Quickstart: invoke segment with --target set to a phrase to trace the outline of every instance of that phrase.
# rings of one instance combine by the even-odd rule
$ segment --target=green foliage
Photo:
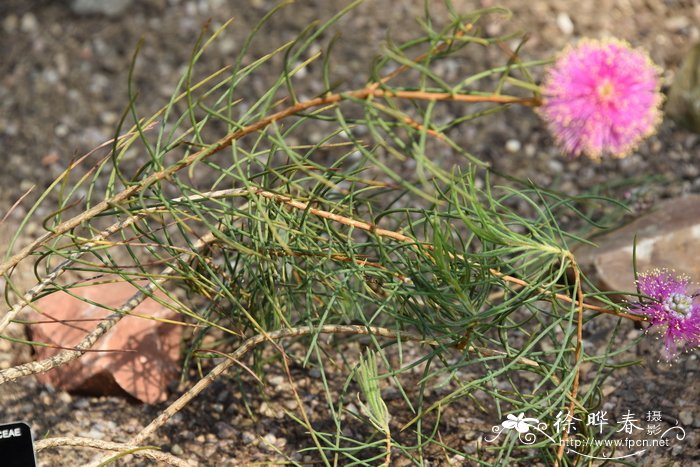
[[[200,77],[197,62],[224,29],[202,35],[172,98],[157,114],[145,119],[139,115],[137,90],[130,86],[130,106],[116,135],[131,121],[135,124],[126,137],[116,139],[109,154],[86,172],[69,173],[51,189],[60,196],[60,206],[45,222],[46,229],[57,232],[34,251],[38,280],[58,267],[71,272],[73,278],[116,277],[143,287],[143,279],[164,292],[183,321],[197,325],[187,344],[185,370],[202,356],[196,353],[208,335],[226,353],[252,335],[301,326],[353,324],[417,333],[424,343],[392,341],[380,336],[335,338],[339,351],[358,339],[367,353],[345,356],[346,383],[338,394],[324,376],[334,352],[318,333],[301,338],[306,350],[301,363],[321,369],[331,431],[316,430],[294,415],[310,432],[308,444],[299,448],[325,465],[377,465],[390,456],[403,456],[419,466],[429,456],[462,454],[470,464],[553,463],[557,449],[543,444],[524,447],[511,440],[470,454],[441,440],[442,418],[454,403],[468,401],[475,414],[489,414],[488,420],[514,412],[545,419],[569,407],[578,367],[585,363],[598,367],[596,384],[608,374],[608,360],[622,350],[611,347],[593,355],[577,347],[578,307],[556,296],[575,297],[582,281],[567,273],[577,268],[569,249],[579,238],[562,230],[557,220],[566,215],[595,225],[586,197],[574,199],[520,181],[496,177],[483,162],[450,139],[451,131],[514,103],[534,104],[540,96],[528,69],[545,63],[504,58],[502,66],[475,72],[452,84],[436,74],[434,64],[449,57],[464,57],[473,47],[494,47],[514,38],[482,36],[483,23],[501,10],[482,10],[460,17],[455,11],[450,21],[440,27],[427,11],[422,21],[423,35],[403,44],[389,44],[374,63],[365,89],[349,91],[333,81],[331,50],[312,51],[322,37],[355,3],[325,23],[312,25],[296,39],[271,49],[270,54],[254,58],[247,52],[268,17],[254,30],[230,67]],[[316,98],[303,98],[294,87],[301,69],[313,64],[318,74],[302,78],[322,81],[326,91]],[[576,394],[575,408],[592,408],[601,401],[594,383]],[[273,67],[280,73],[256,96],[249,84]],[[86,244],[108,226],[123,223],[115,234],[84,251]],[[380,394],[384,387],[395,386],[400,396],[390,410]],[[365,423],[362,439],[345,435],[346,423]],[[81,285],[75,279],[57,282],[44,292]],[[459,109],[460,115],[444,121],[446,105]],[[82,218],[66,231],[61,224],[75,214]],[[436,155],[447,152],[460,159],[455,165]],[[210,233],[214,240],[201,247],[195,243]],[[462,102],[454,96],[470,96],[476,103]],[[578,462],[564,456],[564,465]],[[360,413],[348,409],[359,403]]]

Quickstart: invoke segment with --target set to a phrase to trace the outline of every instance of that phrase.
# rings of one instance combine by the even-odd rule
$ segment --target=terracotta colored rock
[[[602,290],[635,291],[632,261],[634,236],[637,235],[636,248],[637,272],[642,273],[653,268],[665,268],[689,275],[692,282],[700,283],[700,262],[697,257],[700,252],[700,195],[692,195],[681,198],[664,201],[651,211],[627,225],[609,233],[591,239],[598,247],[584,246],[575,250],[576,258],[585,271],[590,274]]]
[[[150,403],[161,402],[167,398],[167,385],[177,377],[179,352],[182,331],[181,327],[135,316],[125,316],[105,335],[96,343],[95,350],[119,350],[115,352],[88,352],[78,360],[36,376],[41,381],[66,390],[86,392],[94,394],[115,394],[120,388],[143,402]],[[112,311],[81,301],[64,292],[57,292],[36,301],[36,307],[52,318],[33,312],[30,319],[38,321],[106,318]],[[30,330],[33,340],[67,347],[75,346],[98,324],[97,320],[84,322],[60,323],[51,322],[31,325]],[[97,284],[72,289],[73,293],[97,303],[117,309],[139,290],[127,283],[120,283]],[[176,319],[178,315],[152,299],[147,299],[134,309],[134,314],[170,319]],[[55,355],[60,349],[36,346],[37,357],[41,359]]]

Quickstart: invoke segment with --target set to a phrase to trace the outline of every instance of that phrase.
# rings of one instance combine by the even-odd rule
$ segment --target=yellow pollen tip
[[[614,87],[611,82],[606,80],[598,87],[597,91],[598,95],[602,100],[607,100],[613,97],[614,91]]]

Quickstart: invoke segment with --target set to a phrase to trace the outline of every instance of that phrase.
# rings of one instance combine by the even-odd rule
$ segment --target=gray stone
[[[402,398],[401,394],[399,390],[393,386],[388,387],[382,391],[382,399],[386,401],[396,400]]]
[[[274,434],[270,433],[265,434],[262,439],[264,441],[261,445],[262,449],[268,451],[274,451],[277,444],[277,438]]]
[[[82,410],[86,409],[90,407],[90,403],[88,399],[84,398],[80,398],[75,402],[74,407],[77,409]]]
[[[274,387],[280,386],[281,384],[285,382],[285,378],[283,376],[279,375],[273,375],[268,378],[268,382]]]
[[[37,19],[35,15],[31,13],[27,13],[22,16],[20,23],[20,31],[28,33],[33,33],[37,30],[39,25]]]
[[[685,197],[665,201],[660,203],[651,211],[623,227],[598,237],[590,239],[598,246],[585,246],[575,249],[574,253],[580,265],[596,282],[601,289],[635,292],[632,258],[634,239],[636,234],[636,252],[637,270],[640,274],[650,269],[665,268],[689,275],[692,281],[700,282],[700,264],[695,257],[700,248],[700,195],[690,195]]]
[[[210,458],[218,451],[218,447],[217,445],[212,443],[208,443],[204,448],[204,454],[205,458],[209,459]]]
[[[132,0],[73,0],[71,3],[71,9],[74,13],[82,15],[99,14],[109,16],[117,16],[125,12],[132,2]]]
[[[171,448],[171,453],[176,456],[182,456],[184,453],[183,449],[178,444],[174,444]]]
[[[9,14],[3,19],[2,24],[3,28],[6,33],[11,34],[15,32],[19,24],[19,20],[17,16],[13,14]]]
[[[512,154],[518,153],[520,150],[522,145],[520,141],[516,139],[510,139],[506,142],[505,147],[506,151]]]
[[[673,456],[677,456],[681,454],[684,450],[685,448],[686,447],[680,444],[676,444],[678,445],[674,445],[671,449],[671,452]]]
[[[71,395],[66,392],[62,391],[58,393],[58,399],[61,403],[65,404],[69,404],[73,401]]]
[[[271,418],[282,418],[284,415],[284,411],[276,404],[271,404],[264,400],[260,405],[259,412],[263,416]]]
[[[564,35],[569,36],[573,34],[575,27],[573,22],[568,14],[562,12],[557,15],[556,21],[559,28]]]
[[[105,438],[105,433],[99,430],[99,427],[95,427],[90,430],[90,431],[82,433],[81,432],[81,436],[94,439],[101,440]]]
[[[227,423],[223,422],[216,422],[215,426],[217,437],[221,439],[231,439],[235,437],[238,433],[232,426]]]
[[[678,417],[680,421],[683,425],[688,426],[692,425],[693,421],[693,415],[691,411],[689,410],[683,410],[679,412]]]

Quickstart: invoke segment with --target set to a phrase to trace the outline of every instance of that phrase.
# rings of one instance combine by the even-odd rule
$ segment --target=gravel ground
[[[141,114],[148,115],[167,102],[203,23],[210,18],[214,27],[235,16],[235,24],[207,54],[203,68],[213,70],[229,62],[249,30],[272,4],[263,0],[245,2],[156,0],[128,2],[126,10],[95,15],[69,7],[68,2],[5,0],[0,4],[0,41],[4,55],[0,63],[0,213],[4,213],[30,187],[46,188],[74,157],[109,139],[125,105],[127,68],[139,37],[145,39],[136,73]],[[649,201],[700,191],[700,138],[665,120],[658,134],[625,160],[606,160],[598,164],[562,157],[553,147],[540,121],[527,109],[515,107],[466,128],[454,139],[474,154],[489,160],[498,170],[573,194],[597,188],[614,195],[642,192]],[[664,69],[665,82],[670,83],[683,55],[700,36],[700,6],[693,0],[607,0],[572,2],[564,0],[453,1],[459,12],[500,4],[514,10],[513,24],[493,19],[486,31],[494,35],[516,27],[530,32],[530,40],[522,54],[529,59],[551,55],[577,37],[615,35],[649,50],[655,62]],[[277,366],[267,370],[267,385],[262,391],[251,377],[222,379],[151,441],[178,455],[209,465],[241,465],[278,459],[275,451],[292,452],[295,445],[306,437],[300,425],[279,416],[288,405],[289,381]],[[164,407],[144,407],[121,398],[93,398],[57,392],[28,379],[3,387],[0,396],[0,421],[19,419],[29,420],[38,436],[67,434],[125,441]],[[697,390],[698,359],[693,355],[674,367],[657,364],[652,342],[637,349],[643,365],[622,370],[601,389],[611,410],[640,407],[666,411],[681,419],[684,425],[700,429]],[[368,65],[388,33],[398,41],[412,37],[417,27],[413,19],[422,13],[423,1],[368,0],[339,26],[343,36],[335,50],[336,74],[346,79],[348,87],[363,84]],[[299,33],[312,19],[328,17],[346,2],[301,0],[274,19],[250,54],[256,56]],[[481,435],[495,422],[479,416],[466,400],[455,404],[444,420],[454,446],[472,453]],[[691,430],[680,451],[651,453],[644,462],[683,465],[700,462],[699,436]],[[292,365],[291,372],[311,410],[318,406],[319,388],[314,370]],[[95,452],[67,449],[44,451],[39,458],[43,465],[74,465],[91,459]],[[446,63],[447,70],[503,62],[497,51],[489,50],[464,63]],[[25,214],[33,193],[0,228],[0,240],[5,239]],[[0,367],[29,357],[0,340]],[[443,453],[433,453],[432,466],[449,463]],[[38,235],[40,226],[31,224],[28,235]],[[389,393],[390,409],[401,407]],[[254,418],[244,409],[245,403],[257,414]],[[318,91],[310,81],[308,95]],[[346,344],[344,354],[358,350]]]

